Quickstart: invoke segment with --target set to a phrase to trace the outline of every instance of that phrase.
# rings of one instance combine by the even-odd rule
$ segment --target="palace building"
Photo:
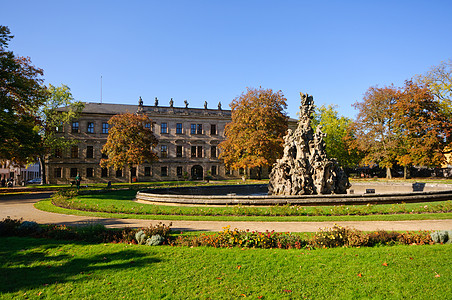
[[[103,182],[128,182],[130,172],[133,180],[146,181],[201,179],[207,175],[211,175],[215,179],[222,179],[239,176],[238,172],[234,173],[227,170],[218,157],[219,153],[218,144],[225,139],[224,132],[226,124],[231,121],[231,110],[222,110],[220,102],[217,109],[209,109],[206,102],[203,109],[187,107],[189,102],[185,102],[185,107],[173,107],[172,98],[169,106],[159,106],[156,98],[154,106],[144,106],[141,97],[138,105],[130,105],[99,103],[86,103],[84,108],[79,118],[63,128],[61,132],[66,138],[79,140],[78,145],[56,151],[46,160],[46,171],[49,183],[59,184],[72,182],[79,173],[84,183]],[[139,112],[148,114],[153,121],[153,133],[159,141],[156,151],[160,160],[151,164],[143,164],[133,169],[129,172],[128,168],[117,170],[101,168],[99,164],[102,157],[101,150],[108,137],[108,121],[114,115],[128,112],[132,113]]]

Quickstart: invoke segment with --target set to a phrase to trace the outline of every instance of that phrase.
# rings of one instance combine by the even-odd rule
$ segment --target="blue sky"
[[[105,103],[137,104],[140,95],[146,105],[153,105],[156,96],[162,105],[167,105],[171,97],[177,106],[182,106],[186,98],[192,107],[202,107],[205,100],[214,109],[220,100],[225,108],[248,87],[260,87],[282,90],[288,101],[288,115],[295,117],[300,103],[299,91],[313,95],[316,105],[336,104],[340,114],[353,118],[357,113],[350,104],[361,100],[369,86],[394,84],[400,86],[407,79],[427,71],[433,66],[452,58],[452,0],[403,1],[246,1],[93,1],[13,1],[1,0],[0,24],[8,26],[15,37],[9,47],[16,55],[29,56],[35,65],[44,69],[45,84],[68,85],[77,101],[100,102],[100,79],[102,75],[102,98]]]

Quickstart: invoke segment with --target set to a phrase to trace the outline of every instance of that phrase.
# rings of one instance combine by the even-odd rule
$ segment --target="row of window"
[[[195,158],[202,158],[203,156],[203,146],[191,146],[191,148],[190,157]],[[160,148],[160,157],[163,158],[167,158],[168,156],[168,146],[166,145],[161,145]],[[183,146],[176,146],[176,157],[181,158],[183,157]],[[217,158],[217,147],[215,146],[211,146],[210,149],[210,157],[213,158]]]
[[[203,146],[191,146],[191,158],[203,158]],[[160,145],[160,158],[168,158],[168,145]],[[79,158],[79,150],[78,146],[71,146],[70,158]],[[94,146],[86,146],[86,158],[94,158]],[[210,158],[217,158],[217,146],[210,146]],[[181,158],[183,157],[183,146],[176,146],[176,157]],[[56,148],[54,154],[54,158],[63,158],[62,148]],[[102,158],[107,158],[107,156],[102,153]]]
[[[195,135],[195,134],[199,135],[203,134],[203,124],[190,124],[190,133],[191,135]],[[163,134],[167,134],[168,132],[168,124],[164,122],[160,124],[160,133]],[[176,123],[176,134],[183,134],[183,124],[181,123]],[[210,127],[210,135],[217,135],[217,128],[216,124],[211,124]]]
[[[190,124],[190,134],[194,135],[195,134],[199,134],[197,135],[203,134],[203,124]],[[80,129],[79,122],[77,121],[72,122],[71,131],[73,133],[79,133]],[[160,124],[160,134],[168,134],[168,123],[164,122]],[[87,130],[86,132],[91,134],[95,133],[94,122],[87,122]],[[103,121],[102,126],[102,134],[108,134],[109,130],[109,124]],[[176,134],[183,134],[183,123],[176,123]],[[211,124],[210,129],[210,135],[217,135],[217,128],[216,124]],[[144,126],[147,128],[151,128],[151,124],[148,123]]]
[[[169,172],[169,168],[166,166],[162,166],[160,169],[160,176],[164,177],[168,176]],[[86,178],[91,178],[95,177],[94,174],[94,168],[90,167],[86,169]],[[54,169],[54,178],[62,178],[62,168],[58,167]],[[79,168],[70,168],[70,177],[75,178],[79,173]],[[176,174],[179,178],[183,176],[183,166],[176,166]],[[114,175],[117,179],[123,177],[123,169],[119,169],[114,171]],[[101,177],[109,177],[108,173],[109,169],[107,168],[101,168]],[[151,176],[151,167],[144,167],[144,176],[147,177]],[[211,175],[217,175],[217,166],[211,166]],[[132,168],[131,173],[131,177],[136,177],[136,168]],[[113,174],[110,175],[113,176]]]
[[[71,127],[71,132],[74,133],[78,133],[80,132],[80,128],[79,123],[78,121],[73,121]],[[87,130],[86,132],[91,134],[95,133],[94,126],[94,122],[87,122]],[[102,134],[108,134],[109,129],[109,125],[107,122],[103,122],[102,125]]]

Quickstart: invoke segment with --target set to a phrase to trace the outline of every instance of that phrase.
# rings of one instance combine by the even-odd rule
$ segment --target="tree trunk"
[[[407,166],[404,166],[404,179],[407,179],[408,178],[407,173],[408,173],[407,168]]]
[[[47,179],[46,178],[47,176],[45,166],[45,158],[43,156],[39,156],[38,159],[39,165],[40,163],[41,175],[41,185],[43,185],[47,183]]]
[[[132,183],[132,166],[129,166],[129,183]]]
[[[386,179],[392,179],[391,170],[391,168],[390,167],[386,167]]]

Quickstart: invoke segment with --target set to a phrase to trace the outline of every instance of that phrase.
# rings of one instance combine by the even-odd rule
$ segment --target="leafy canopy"
[[[43,84],[43,70],[32,65],[30,58],[26,57],[15,56],[13,52],[7,50],[8,42],[13,38],[8,27],[4,26],[0,26],[0,141],[0,159],[12,160],[17,163],[25,163],[34,159],[41,149],[41,140],[39,136],[39,119],[37,116],[37,109],[44,103],[47,96],[47,91]]]
[[[347,129],[353,121],[345,116],[339,116],[337,109],[337,105],[330,105],[326,106],[322,105],[321,107],[315,109],[311,124],[314,130],[318,125],[322,126],[322,132],[326,134],[324,139],[326,147],[326,152],[328,157],[336,159],[341,166],[348,167],[356,166],[359,162],[361,157],[357,151],[350,148],[345,138],[347,134]]]
[[[260,89],[247,88],[247,91],[240,96],[234,99],[230,105],[232,112],[232,121],[226,125],[225,132],[226,140],[222,142],[219,146],[222,151],[220,156],[224,161],[225,165],[233,169],[271,166],[276,160],[282,156],[283,148],[283,138],[286,133],[288,126],[288,118],[284,110],[287,106],[286,99],[281,91],[274,92],[270,89]]]
[[[112,167],[115,169],[121,169],[125,166],[139,165],[146,161],[151,162],[158,160],[156,153],[152,149],[157,146],[158,142],[153,133],[151,128],[146,126],[146,124],[152,124],[150,117],[144,114],[138,114],[126,113],[113,116],[108,123],[110,128],[106,144],[104,146],[102,152],[108,156],[108,159],[102,159],[100,163],[102,167]]]

